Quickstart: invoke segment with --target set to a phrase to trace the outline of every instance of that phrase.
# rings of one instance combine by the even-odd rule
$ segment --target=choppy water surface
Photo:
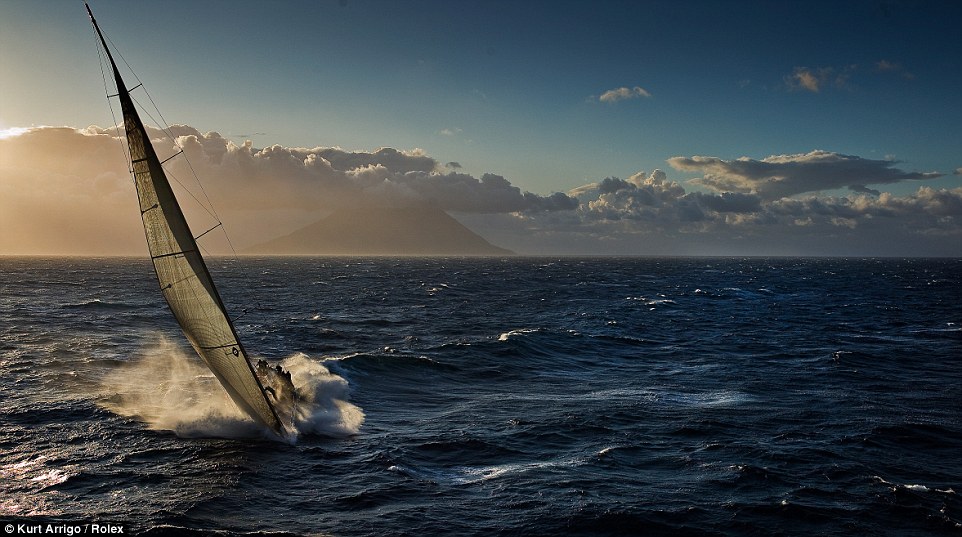
[[[696,259],[213,259],[210,268],[250,352],[285,364],[316,388],[315,415],[294,445],[268,440],[236,414],[188,347],[161,298],[148,262],[138,259],[0,259],[0,521],[126,521],[136,533],[157,535],[184,532],[388,535],[696,534],[701,535],[909,535],[960,534],[962,519],[962,260]]]

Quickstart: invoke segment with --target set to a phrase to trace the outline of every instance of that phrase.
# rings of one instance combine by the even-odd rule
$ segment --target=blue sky
[[[544,195],[571,190],[612,176],[624,179],[640,171],[665,170],[689,192],[709,192],[698,180],[705,171],[670,167],[671,157],[764,158],[821,150],[876,161],[895,161],[902,172],[942,172],[925,180],[927,187],[949,189],[959,188],[962,150],[962,6],[959,2],[889,1],[803,2],[512,2],[482,1],[410,2],[351,0],[283,2],[178,1],[153,3],[95,0],[90,4],[102,27],[147,87],[169,123],[186,123],[202,132],[215,131],[239,144],[249,138],[257,148],[275,144],[287,147],[338,146],[350,151],[419,148],[440,163],[455,162],[469,175],[498,174],[522,190]],[[81,1],[5,1],[0,4],[0,127],[109,125],[98,58]],[[888,182],[883,191],[906,196],[919,189],[919,180]],[[626,99],[600,99],[605,92],[621,88]]]

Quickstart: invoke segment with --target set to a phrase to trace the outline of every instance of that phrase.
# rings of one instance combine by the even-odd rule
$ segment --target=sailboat
[[[281,437],[293,434],[278,409],[288,410],[282,402],[295,394],[289,378],[261,362],[256,372],[230,318],[180,206],[111,53],[103,34],[86,2],[86,10],[112,70],[122,111],[129,154],[129,163],[138,196],[147,245],[161,292],[178,323],[197,354],[209,368],[236,405],[253,419]]]

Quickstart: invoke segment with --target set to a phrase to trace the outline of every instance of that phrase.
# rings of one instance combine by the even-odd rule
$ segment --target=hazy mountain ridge
[[[416,256],[449,255],[481,256],[496,255],[513,255],[511,251],[493,245],[440,209],[432,206],[416,206],[401,208],[341,208],[316,222],[288,234],[251,247],[244,253],[264,255],[409,255]]]

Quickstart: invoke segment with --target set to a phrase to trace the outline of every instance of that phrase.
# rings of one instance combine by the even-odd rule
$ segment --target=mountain
[[[341,208],[316,222],[291,233],[252,247],[244,253],[267,255],[337,255],[484,256],[513,255],[511,251],[493,245],[438,208],[429,206],[399,208]]]

